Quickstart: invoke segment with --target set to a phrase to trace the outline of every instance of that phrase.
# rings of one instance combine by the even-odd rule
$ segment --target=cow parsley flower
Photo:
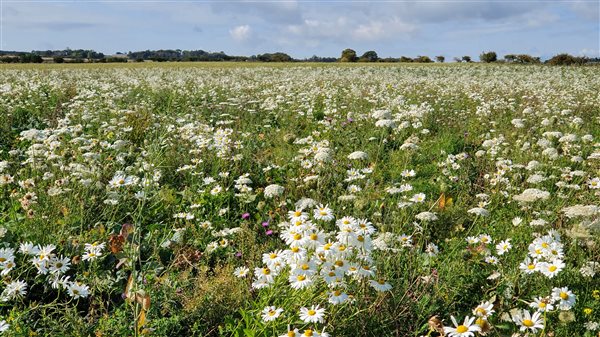
[[[284,187],[281,186],[276,184],[272,184],[265,187],[264,192],[264,197],[268,199],[280,196],[282,195],[284,191]]]

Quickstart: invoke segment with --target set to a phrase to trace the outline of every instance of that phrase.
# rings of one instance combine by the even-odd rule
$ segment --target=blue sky
[[[359,55],[368,50],[374,50],[382,57],[390,57],[426,55],[430,56],[443,55],[450,59],[456,56],[470,55],[475,58],[483,51],[495,51],[501,56],[510,53],[525,53],[546,58],[560,52],[598,57],[600,52],[600,0],[576,0],[572,1],[538,0],[505,1],[497,0],[476,0],[328,1],[286,1],[126,0],[77,0],[67,1],[45,0],[2,0],[2,50],[92,49],[108,54],[149,49],[201,49],[209,51],[222,51],[231,55],[249,55],[268,52],[282,51],[300,59],[314,55],[338,57],[344,48],[353,48]]]

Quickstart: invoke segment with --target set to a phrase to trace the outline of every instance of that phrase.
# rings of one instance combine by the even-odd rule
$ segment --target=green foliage
[[[540,63],[540,59],[539,57],[535,57],[525,54],[513,55],[515,54],[508,54],[504,56],[505,61],[511,63],[532,64],[538,64]]]
[[[279,53],[257,55],[257,59],[260,61],[267,62],[290,62],[294,60],[288,55],[284,53],[278,52]]]
[[[367,51],[360,57],[358,61],[361,62],[375,62],[379,60],[379,58],[376,52],[374,51]]]
[[[358,59],[356,52],[352,49],[347,49],[343,50],[341,55],[340,62],[356,62]]]
[[[419,56],[414,59],[413,58],[413,62],[418,63],[432,63],[433,61],[427,56]]]
[[[563,54],[559,54],[554,56],[545,62],[548,64],[553,65],[564,65],[568,66],[573,65],[582,65],[588,62],[588,59],[585,57],[577,57],[564,53]]]
[[[483,52],[479,57],[481,62],[488,63],[496,62],[497,60],[497,55],[495,52],[491,51],[489,52]]]

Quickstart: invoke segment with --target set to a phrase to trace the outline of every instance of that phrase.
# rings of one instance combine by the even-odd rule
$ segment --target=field
[[[441,336],[598,336],[600,329],[600,84],[599,68],[466,64],[438,65],[353,65],[137,64],[133,65],[17,66],[0,68],[0,295],[0,329],[2,336]]]

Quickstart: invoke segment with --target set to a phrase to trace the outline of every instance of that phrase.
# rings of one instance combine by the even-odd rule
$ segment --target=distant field
[[[596,68],[471,64],[333,64],[197,63],[166,63],[0,65],[0,275],[0,332],[8,336],[467,336],[598,336],[600,321],[600,77]]]
[[[0,69],[4,68],[9,69],[38,69],[55,68],[59,69],[80,68],[84,69],[93,68],[101,69],[112,68],[169,68],[174,67],[178,68],[182,67],[205,68],[229,68],[252,67],[266,67],[281,68],[305,66],[312,67],[336,67],[340,68],[349,67],[445,67],[498,66],[489,64],[445,63],[384,63],[386,62],[366,63],[354,62],[344,63],[334,62],[330,63],[308,62],[228,62],[139,62],[117,63],[46,63],[32,64],[8,63],[4,64],[0,63]],[[524,65],[502,65],[507,66],[521,67]]]

